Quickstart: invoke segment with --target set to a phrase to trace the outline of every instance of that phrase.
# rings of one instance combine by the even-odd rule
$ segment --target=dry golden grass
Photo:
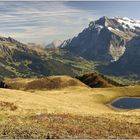
[[[78,85],[52,90],[39,90],[34,89],[25,91],[10,89],[0,89],[0,102],[4,102],[8,105],[7,109],[5,106],[0,112],[0,138],[140,138],[140,130],[139,126],[140,122],[140,111],[138,110],[129,111],[121,110],[117,110],[108,106],[108,103],[112,102],[115,99],[121,97],[140,97],[140,86],[118,87],[106,88],[92,89],[85,86]],[[13,105],[17,108],[14,110],[9,110],[8,106]],[[24,83],[24,80],[21,82]]]
[[[81,116],[69,114],[51,114],[45,113],[47,114],[34,115],[36,114],[30,114],[30,117],[16,116],[10,116],[6,117],[6,121],[2,123],[0,123],[0,134],[1,138],[32,138],[45,138],[43,139],[50,138],[139,138],[140,136],[139,121],[140,121],[139,117],[133,116],[134,115],[129,116],[127,115],[122,117],[121,115],[106,114],[102,115],[94,116]],[[133,121],[129,122],[128,119],[129,119],[133,120]]]
[[[7,79],[5,80],[6,82],[9,86],[9,88],[14,89],[27,90],[34,89],[39,90],[46,89],[44,90],[60,89],[72,86],[87,86],[81,82],[80,81],[69,76],[47,76],[49,77],[41,78],[26,78],[22,79],[24,78]]]

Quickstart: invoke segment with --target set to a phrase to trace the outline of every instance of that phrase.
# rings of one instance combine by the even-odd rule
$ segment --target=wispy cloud
[[[4,2],[0,1],[0,35],[3,36],[11,36],[24,42],[32,42],[41,43],[45,42],[49,43],[51,41],[55,39],[59,39],[63,40],[69,38],[70,38],[77,34],[86,27],[88,26],[89,22],[89,21],[94,20],[104,15],[111,16],[130,16],[131,18],[140,17],[138,13],[140,12],[140,2],[53,2],[41,1],[43,2],[37,1],[26,1],[22,2],[18,1]],[[130,11],[131,8],[131,13]]]
[[[0,35],[11,36],[21,40],[22,41],[32,42],[41,41],[37,43],[44,42],[48,42],[52,40],[57,38],[62,39],[66,39],[67,37],[71,37],[79,32],[88,23],[90,18],[96,18],[95,13],[95,11],[87,11],[80,9],[74,8],[67,5],[67,2],[0,2]]]

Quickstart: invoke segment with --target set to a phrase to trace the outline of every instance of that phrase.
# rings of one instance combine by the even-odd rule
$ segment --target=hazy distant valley
[[[91,73],[95,71],[109,76],[120,80],[122,79],[128,79],[128,81],[134,80],[139,82],[140,72],[139,68],[140,60],[140,53],[139,49],[140,41],[139,42],[140,34],[140,22],[126,18],[113,18],[103,17],[98,20],[89,23],[89,27],[85,29],[75,37],[64,41],[56,40],[49,44],[44,47],[38,46],[35,44],[24,44],[10,37],[8,38],[0,37],[0,49],[1,53],[0,58],[0,71],[2,77],[30,77],[37,76],[62,75],[78,76],[87,73]]]
[[[70,53],[69,52],[57,49],[50,49],[40,48],[28,46],[17,41],[11,38],[3,38],[1,37],[0,47],[1,55],[1,70],[1,76],[4,77],[30,77],[37,76],[42,77],[40,76],[59,75],[77,75],[75,74],[79,72],[81,73],[85,71],[92,71],[94,64],[93,62],[89,62],[86,60],[80,57],[74,56]]]

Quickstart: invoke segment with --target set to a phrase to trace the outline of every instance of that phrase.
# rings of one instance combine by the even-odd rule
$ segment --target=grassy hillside
[[[87,87],[84,83],[81,82],[77,79],[75,79],[69,76],[47,76],[49,77],[41,78],[20,78],[6,79],[5,81],[10,89],[14,89],[27,90],[48,90],[61,89],[65,88],[70,87],[80,86]]]
[[[107,87],[119,86],[123,86],[123,84],[120,84],[114,80],[105,76],[101,74],[97,73],[94,72],[94,73],[85,74],[81,76],[78,76],[75,78],[79,79],[79,80],[87,85],[92,88]]]
[[[139,117],[140,113],[139,110],[133,110],[128,111],[115,109],[107,105],[115,99],[121,97],[140,97],[140,86],[119,87],[101,88],[92,89],[78,82],[79,83],[74,86],[69,85],[64,88],[54,88],[53,90],[35,89],[29,89],[25,91],[18,90],[12,89],[0,89],[0,138],[140,138],[140,132],[139,125],[140,121]],[[38,80],[28,79],[20,79],[21,84],[25,83],[25,85],[33,81],[38,82]],[[60,77],[65,79],[65,78],[69,81],[70,78],[66,77]]]

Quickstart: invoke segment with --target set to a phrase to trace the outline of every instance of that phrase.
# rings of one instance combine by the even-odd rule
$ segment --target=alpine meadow
[[[0,1],[0,139],[129,139],[140,139],[140,14],[140,2],[133,1],[54,1]]]

